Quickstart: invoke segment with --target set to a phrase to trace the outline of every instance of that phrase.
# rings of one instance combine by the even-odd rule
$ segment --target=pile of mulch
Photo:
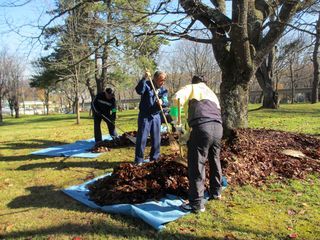
[[[131,131],[121,134],[117,139],[111,140],[104,140],[97,143],[96,143],[94,147],[88,150],[88,151],[96,153],[108,152],[109,151],[113,148],[118,148],[123,147],[134,146],[133,142],[128,139],[127,135],[129,135],[136,138],[137,132],[135,131]],[[161,136],[161,145],[163,146],[167,146],[170,144],[169,141],[169,134],[167,133],[162,133]],[[172,133],[173,137],[178,140],[178,134],[176,133]],[[147,142],[148,146],[151,142],[151,140],[152,139],[148,138]]]
[[[320,139],[315,138],[307,135],[262,129],[239,129],[233,133],[229,140],[222,141],[221,159],[223,174],[228,178],[228,184],[235,185],[241,185],[248,184],[259,186],[269,181],[282,181],[289,178],[299,179],[303,179],[310,173],[320,173]],[[171,160],[178,157],[176,153],[171,155],[163,155],[158,161],[144,164],[140,167],[129,163],[125,163],[114,169],[112,175],[99,180],[89,186],[90,191],[89,195],[90,199],[101,205],[121,203],[139,203],[144,202],[149,199],[158,199],[170,193],[183,197],[187,196],[188,189],[187,168],[180,164]],[[307,156],[299,159],[282,153],[284,149],[299,150]],[[207,179],[205,184],[208,189],[208,166],[206,172]]]

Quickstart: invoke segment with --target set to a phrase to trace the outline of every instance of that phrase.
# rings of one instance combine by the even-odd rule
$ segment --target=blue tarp
[[[74,143],[57,146],[51,147],[33,152],[30,154],[37,155],[45,156],[64,157],[72,157],[91,158],[95,158],[102,154],[103,153],[94,153],[87,151],[88,149],[92,148],[95,144],[95,142],[93,138],[92,139],[77,141]],[[102,140],[111,140],[112,138],[108,135],[104,135]]]
[[[44,149],[39,150],[31,153],[33,155],[49,156],[58,157],[71,157],[90,158],[95,158],[102,154],[103,153],[93,153],[86,151],[91,148],[95,145],[94,139],[92,137],[92,139],[77,141],[74,143],[51,147]],[[102,140],[110,140],[112,139],[110,135],[104,135]],[[166,127],[162,126],[161,127],[161,132],[166,132]]]
[[[141,219],[150,225],[155,229],[160,230],[164,228],[164,224],[175,220],[189,213],[180,210],[179,206],[183,203],[182,199],[172,195],[168,195],[164,198],[159,201],[151,201],[139,204],[120,204],[112,205],[100,206],[89,200],[87,194],[89,191],[86,186],[94,182],[98,179],[107,176],[104,175],[79,185],[69,187],[63,190],[63,192],[80,202],[90,207],[95,209],[99,209],[105,212],[121,214],[128,215]]]

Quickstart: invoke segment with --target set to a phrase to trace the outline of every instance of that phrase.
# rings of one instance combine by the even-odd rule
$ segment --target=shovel
[[[179,146],[177,142],[172,134],[172,132],[168,129],[170,129],[165,115],[163,109],[161,105],[159,105],[160,109],[166,125],[168,130],[169,143],[172,151],[176,152],[179,151]],[[153,90],[155,94],[157,101],[160,102],[160,101],[159,97],[157,93],[154,85],[152,79],[151,79],[148,77],[151,84]]]
[[[115,125],[113,126],[123,132],[128,139],[134,144],[136,144],[136,138],[128,134],[123,130],[117,126],[109,119],[104,115],[101,113],[100,113],[102,117],[112,124]]]

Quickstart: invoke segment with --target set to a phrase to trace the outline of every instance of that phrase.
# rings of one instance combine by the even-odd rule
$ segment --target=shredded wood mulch
[[[308,135],[262,129],[237,129],[228,140],[222,141],[221,160],[223,170],[223,174],[228,180],[228,184],[235,185],[241,185],[248,184],[259,186],[272,181],[283,181],[289,178],[299,179],[303,179],[310,173],[320,173],[320,139]],[[89,193],[90,199],[100,205],[104,205],[122,203],[139,203],[144,202],[149,199],[159,199],[167,194],[173,194],[184,198],[187,197],[188,187],[187,168],[180,164],[171,160],[177,157],[177,153],[170,155],[162,155],[158,161],[144,164],[141,166],[137,166],[130,163],[125,163],[114,169],[113,174],[97,181],[89,186]],[[283,150],[292,150],[301,151],[306,157],[294,157],[283,154]],[[205,185],[208,187],[208,166],[206,172],[207,177]]]

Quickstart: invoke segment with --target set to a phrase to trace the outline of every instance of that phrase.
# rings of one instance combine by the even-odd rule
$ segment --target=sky
[[[26,66],[25,76],[32,75],[32,69],[31,62],[35,60],[43,54],[47,54],[43,50],[43,45],[39,42],[37,38],[41,32],[37,26],[46,23],[50,17],[44,12],[48,9],[52,9],[54,6],[53,0],[32,0],[27,4],[17,7],[11,7],[7,4],[11,0],[0,0],[0,50],[4,48],[8,50],[10,54],[18,57]],[[29,0],[15,0],[18,5]]]

